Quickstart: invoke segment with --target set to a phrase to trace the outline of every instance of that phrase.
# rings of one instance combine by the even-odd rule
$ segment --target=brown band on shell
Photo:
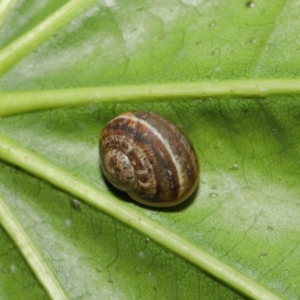
[[[194,189],[198,182],[199,172],[199,165],[198,160],[193,147],[184,133],[177,127],[173,124],[167,120],[158,115],[148,112],[134,112],[133,114],[139,119],[144,120],[150,124],[154,128],[159,128],[159,133],[162,137],[164,143],[168,143],[170,147],[168,148],[172,151],[173,160],[177,163],[178,169],[178,173],[181,177],[180,183],[181,189],[180,187],[179,197],[187,198],[190,194],[190,191]]]

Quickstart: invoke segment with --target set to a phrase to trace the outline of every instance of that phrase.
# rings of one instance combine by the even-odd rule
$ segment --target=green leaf
[[[297,299],[300,292],[298,276],[299,236],[299,174],[300,134],[298,61],[299,45],[292,28],[297,28],[299,11],[297,1],[253,2],[184,0],[180,1],[136,1],[132,3],[113,0],[64,2],[50,1],[3,1],[0,16],[0,90],[0,225],[0,299],[79,299],[244,299]],[[140,109],[154,111],[172,120],[192,139],[201,163],[201,181],[194,197],[178,207],[158,210],[141,206],[110,186],[103,177],[99,166],[98,143],[99,134],[105,123],[120,112]]]

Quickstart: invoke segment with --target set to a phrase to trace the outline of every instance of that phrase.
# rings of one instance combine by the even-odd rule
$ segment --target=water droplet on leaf
[[[210,193],[209,197],[210,195],[210,198],[216,198],[218,194],[216,193]]]

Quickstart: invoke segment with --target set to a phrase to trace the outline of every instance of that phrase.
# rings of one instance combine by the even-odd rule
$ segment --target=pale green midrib
[[[81,105],[93,103],[102,103],[148,101],[156,101],[169,100],[173,101],[182,100],[190,100],[214,97],[225,97],[229,98],[236,97],[243,97],[249,99],[253,99],[253,97],[265,97],[273,95],[293,95],[300,94],[300,79],[254,79],[250,80],[213,81],[203,82],[153,84],[133,85],[120,86],[100,87],[79,88],[55,90],[31,91],[17,92],[4,92],[0,93],[0,117],[32,111],[55,108],[66,106]]]
[[[49,267],[46,262],[40,254],[34,243],[26,233],[24,229],[10,209],[6,204],[4,200],[0,194],[0,223],[10,237],[18,248],[29,265],[31,269],[39,281],[46,291],[48,296],[53,300],[64,299],[68,299],[68,298],[63,288],[53,272]]]
[[[96,0],[71,0],[55,12],[49,17],[38,25],[2,49],[0,51],[0,75],[6,71],[31,51],[51,37],[55,32],[64,26],[85,9],[85,8]]]
[[[256,299],[281,299],[267,289],[252,280],[236,270],[223,263],[205,251],[154,221],[146,217],[127,204],[99,190],[80,179],[68,173],[57,166],[15,143],[0,133],[0,159],[18,166],[44,180],[86,202],[130,227],[138,231],[153,241],[180,256],[184,259],[192,263],[248,297]]]

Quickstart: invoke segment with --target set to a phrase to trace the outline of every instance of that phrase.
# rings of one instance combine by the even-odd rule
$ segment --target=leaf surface
[[[47,288],[46,283],[53,282],[62,297],[73,299],[235,299],[250,298],[273,299],[297,299],[300,289],[298,277],[299,237],[299,95],[298,73],[299,47],[293,28],[297,28],[299,7],[297,1],[254,2],[181,0],[166,3],[139,1],[131,3],[110,0],[95,2],[73,1],[67,2],[51,0],[34,2],[19,1],[7,6],[0,18],[1,68],[0,93],[0,194],[0,242],[0,299],[30,299],[55,298],[55,288]],[[189,136],[195,147],[201,163],[201,181],[196,193],[190,201],[172,209],[157,210],[138,205],[122,193],[115,190],[104,180],[99,166],[98,137],[104,124],[120,112],[141,109],[156,112],[172,120]],[[31,254],[36,252],[40,265],[30,263]],[[247,78],[252,82],[242,89],[244,93],[236,93]],[[198,90],[192,94],[192,82],[196,82]],[[25,236],[27,242],[24,247],[18,242]],[[43,269],[51,279],[42,279]],[[224,88],[218,93],[215,83]],[[148,96],[152,86],[154,99]],[[102,95],[106,87],[107,102]],[[270,84],[267,90],[265,78]],[[25,111],[21,106],[27,102]]]

